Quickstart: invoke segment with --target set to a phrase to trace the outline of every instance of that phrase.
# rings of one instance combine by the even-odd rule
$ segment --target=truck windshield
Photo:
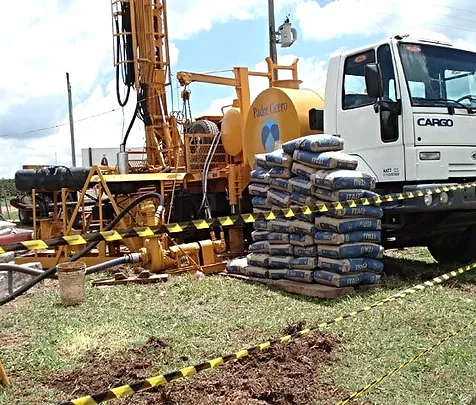
[[[476,53],[441,46],[407,43],[399,43],[399,50],[411,98],[412,106],[432,106],[436,107],[449,106],[457,108],[476,107]]]

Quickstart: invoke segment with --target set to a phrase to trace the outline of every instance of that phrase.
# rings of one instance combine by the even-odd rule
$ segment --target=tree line
[[[0,181],[0,198],[7,197],[16,196],[17,192],[14,179],[9,179],[1,178]]]

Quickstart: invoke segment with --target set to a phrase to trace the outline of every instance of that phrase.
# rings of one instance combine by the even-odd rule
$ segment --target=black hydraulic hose
[[[38,276],[44,273],[44,271],[42,270],[35,269],[24,266],[13,264],[0,264],[0,271],[15,272],[26,274],[32,276]],[[57,275],[52,275],[48,277],[57,279]]]
[[[112,267],[128,263],[130,262],[130,259],[126,256],[118,258],[117,258],[110,260],[106,262],[91,266],[87,268],[85,274],[87,275],[95,273]]]
[[[134,111],[133,116],[127,129],[123,141],[121,145],[125,148],[127,141],[133,126],[138,113],[139,107],[139,103],[137,103]]]
[[[56,265],[46,271],[18,289],[11,295],[0,300],[0,307],[18,297],[33,287],[44,279],[53,275],[56,271]],[[105,227],[105,231],[109,231],[113,229],[126,214],[133,208],[141,202],[147,199],[154,198],[159,199],[161,205],[163,208],[164,200],[161,194],[155,193],[149,193],[138,197],[121,211],[117,217],[109,224]],[[91,241],[86,247],[65,261],[66,262],[71,262],[77,260],[92,250],[99,242],[103,240],[99,235]]]

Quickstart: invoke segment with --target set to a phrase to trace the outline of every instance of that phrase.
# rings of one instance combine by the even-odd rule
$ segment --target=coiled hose
[[[0,300],[0,307],[12,301],[29,290],[44,279],[53,275],[56,271],[56,265],[42,273],[28,283],[24,285],[10,295]],[[111,231],[130,210],[143,201],[147,199],[154,198],[158,199],[160,202],[160,206],[163,207],[164,201],[162,196],[158,193],[149,193],[138,197],[121,211],[117,217],[112,222],[106,226],[105,231]],[[98,235],[84,248],[82,250],[65,261],[68,262],[76,261],[92,250],[103,239]]]

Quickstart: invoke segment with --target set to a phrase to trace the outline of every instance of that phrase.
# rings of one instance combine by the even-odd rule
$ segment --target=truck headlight
[[[440,160],[440,152],[420,152],[419,154],[420,160],[424,161],[425,160]]]
[[[444,205],[447,205],[449,201],[449,197],[448,193],[444,192],[443,191],[440,195],[439,200],[440,198],[440,203]]]
[[[424,200],[425,205],[429,207],[429,205],[430,207],[433,201],[433,196],[428,194],[426,195],[425,195],[423,200]]]

